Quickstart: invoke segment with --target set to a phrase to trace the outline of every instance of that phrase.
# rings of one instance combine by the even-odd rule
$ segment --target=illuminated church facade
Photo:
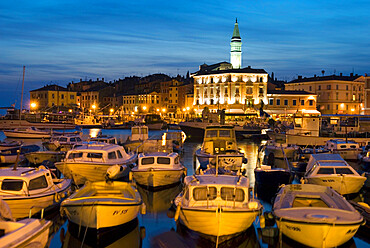
[[[194,107],[200,111],[206,107],[212,112],[219,110],[225,109],[227,113],[250,113],[255,112],[255,105],[263,103],[268,105],[267,96],[267,91],[268,73],[263,69],[256,69],[249,67],[242,68],[242,44],[237,21],[236,21],[231,41],[230,62],[223,62],[211,65],[204,64],[199,67],[199,71],[192,74],[194,81]]]

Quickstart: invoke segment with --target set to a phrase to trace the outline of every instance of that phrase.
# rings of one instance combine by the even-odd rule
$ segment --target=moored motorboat
[[[203,235],[207,238],[213,239],[218,237],[223,241],[249,228],[260,212],[262,207],[258,200],[251,198],[249,188],[249,179],[243,176],[213,175],[208,175],[188,176],[184,179],[185,184],[183,192],[178,195],[174,201],[176,209],[175,219],[183,223],[186,227]]]
[[[299,150],[299,146],[292,144],[282,143],[278,143],[272,140],[271,140],[261,147],[260,149],[265,155],[263,161],[263,163],[269,165],[273,165],[274,163],[274,159],[285,159],[285,157],[288,159],[292,159],[297,155]]]
[[[13,220],[9,207],[4,201],[0,199],[0,228],[1,232],[0,239],[0,245],[2,248],[21,247],[45,247],[48,241],[50,228],[53,222],[42,219],[25,219],[17,221]]]
[[[26,128],[16,128],[12,130],[5,130],[3,131],[5,136],[8,138],[23,138],[36,139],[40,139],[44,138],[46,139],[51,137],[51,132],[46,130],[41,130],[34,127],[28,127]]]
[[[307,165],[306,172],[303,179],[305,183],[322,185],[331,187],[339,193],[344,195],[345,194],[350,194],[359,192],[361,188],[366,180],[366,178],[360,175],[338,154],[312,154],[310,159]]]
[[[39,168],[21,167],[15,169],[13,168],[0,168],[0,196],[10,207],[13,217],[17,219],[27,217],[37,213],[43,209],[51,208],[57,205],[66,197],[70,194],[71,186],[71,179],[53,179],[50,171],[41,165]]]
[[[196,158],[199,163],[199,168],[202,170],[206,170],[210,164],[216,165],[218,163],[218,167],[222,167],[228,170],[233,171],[241,171],[243,168],[243,164],[247,164],[247,160],[242,152],[240,152],[237,146],[235,131],[232,126],[224,126],[208,126],[205,131],[202,147],[198,149],[195,153]],[[218,161],[216,160],[218,156]]]
[[[159,152],[155,153],[151,153],[145,154],[143,153],[138,156],[138,165],[130,170],[132,171],[134,180],[140,185],[156,188],[157,187],[162,187],[172,185],[180,182],[182,178],[186,173],[185,167],[180,163],[180,159],[178,153],[170,153]]]
[[[36,145],[25,145],[27,146],[22,146],[4,150],[3,149],[0,153],[0,163],[3,164],[9,164],[16,163],[23,160],[25,155],[31,152],[39,151],[40,147]]]
[[[14,140],[12,141],[1,141],[0,144],[0,151],[9,149],[14,148],[19,148],[23,143],[23,141]]]
[[[119,166],[123,169],[121,174],[120,172],[120,177],[128,176],[129,170],[128,165],[135,163],[137,159],[137,154],[132,152],[127,154],[122,146],[104,143],[88,143],[75,148],[67,152],[66,157],[63,161],[55,163],[55,165],[62,174],[68,178],[73,178],[76,185],[84,184],[87,180],[92,182],[105,180],[108,168],[115,165]]]
[[[40,164],[45,161],[49,161],[54,163],[56,162],[60,162],[65,156],[66,152],[58,151],[35,151],[37,152],[32,152],[25,154],[26,159],[31,163],[34,164]]]
[[[85,186],[80,189],[72,195],[61,204],[61,214],[66,215],[69,220],[74,223],[85,227],[97,229],[121,225],[127,223],[136,218],[141,209],[143,214],[145,211],[145,205],[143,205],[142,199],[137,189],[130,183],[116,181],[110,182],[101,181],[101,182],[86,183]]]
[[[352,140],[335,139],[331,139],[331,140],[326,141],[325,148],[329,150],[330,150],[331,153],[339,154],[342,158],[346,160],[357,161],[358,157],[358,156],[362,151],[358,143]]]
[[[288,237],[305,245],[313,247],[336,247],[346,242],[354,236],[360,226],[363,222],[362,216],[340,195],[332,189],[328,187],[317,185],[301,184],[287,185],[281,188],[275,199],[273,207],[273,213],[276,219],[279,231]]]
[[[82,140],[80,135],[78,134],[63,134],[65,135],[51,136],[53,137],[49,141],[45,141],[41,144],[48,150],[53,151],[67,151],[71,149],[75,146],[78,145],[82,145]]]

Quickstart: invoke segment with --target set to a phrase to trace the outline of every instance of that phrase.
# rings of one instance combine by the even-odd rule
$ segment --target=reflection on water
[[[168,236],[172,236],[181,242],[185,242],[190,247],[215,247],[215,244],[198,236],[194,232],[187,230],[182,226],[178,227],[173,219],[167,217],[167,211],[176,195],[181,191],[182,185],[181,185],[158,191],[150,191],[144,188],[138,188],[143,200],[147,207],[147,214],[138,216],[133,222],[116,228],[98,231],[100,232],[88,230],[85,235],[85,230],[81,229],[75,224],[71,225],[59,216],[59,212],[57,209],[52,216],[45,216],[49,219],[51,218],[54,224],[52,228],[50,247],[54,248],[65,247],[81,247],[82,242],[84,247],[150,247],[159,239],[168,241]],[[259,225],[257,220],[253,228],[250,228],[241,234],[225,243],[220,244],[219,247],[277,247],[278,241],[264,243],[256,229]],[[258,144],[246,140],[237,143],[239,148],[245,152],[248,162],[245,168],[250,181],[252,187],[255,181],[254,172],[257,162]],[[195,152],[202,144],[198,142],[186,142],[184,145],[184,155],[182,161],[187,170],[188,175],[194,175],[193,164],[193,156]],[[112,130],[102,130],[103,134],[115,136],[119,141],[125,141],[130,133],[130,130]],[[369,243],[363,241],[356,237],[349,242],[346,247],[369,247]],[[298,244],[293,241],[283,238],[283,247],[302,247],[302,245]],[[42,146],[42,139],[33,140],[24,139],[25,144],[29,145],[35,144]],[[271,203],[260,201],[264,206],[264,211],[271,211]],[[365,192],[359,199],[367,202],[369,198],[369,194]],[[161,131],[150,131],[149,136],[158,135]],[[89,136],[90,130],[83,130],[84,137]],[[5,136],[0,131],[0,140],[4,140]],[[277,160],[276,163],[286,163],[282,160]],[[99,132],[101,129],[97,129],[92,132]],[[365,232],[365,238],[369,233]],[[62,246],[61,238],[64,241]]]
[[[137,187],[139,191],[146,206],[147,214],[154,214],[154,215],[159,212],[165,212],[169,209],[171,205],[171,201],[180,193],[182,189],[182,185],[180,184],[175,185],[175,186],[165,189],[154,191],[145,189],[145,188],[138,186]]]
[[[108,228],[104,228],[97,231],[96,229],[89,229],[81,228],[77,225],[73,223],[69,223],[67,232],[63,235],[61,235],[61,239],[62,247],[112,247],[130,247],[134,248],[138,247],[142,247],[142,240],[145,236],[145,230],[143,227],[139,227],[139,222],[137,218],[125,224],[118,227]]]

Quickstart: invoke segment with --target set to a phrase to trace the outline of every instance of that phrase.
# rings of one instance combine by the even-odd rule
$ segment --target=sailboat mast
[[[21,103],[19,117],[20,121],[21,119],[21,118],[23,107],[23,100],[24,86],[25,70],[25,66],[23,66],[23,75],[22,84],[22,88]]]

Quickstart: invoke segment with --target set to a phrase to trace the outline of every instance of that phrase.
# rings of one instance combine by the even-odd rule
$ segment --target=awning
[[[320,114],[322,113],[316,110],[302,110],[302,113],[307,114]]]
[[[290,110],[274,109],[269,109],[267,110],[263,110],[267,113],[271,115],[272,114],[276,114],[280,115],[285,114],[293,114],[297,113],[297,110]]]

